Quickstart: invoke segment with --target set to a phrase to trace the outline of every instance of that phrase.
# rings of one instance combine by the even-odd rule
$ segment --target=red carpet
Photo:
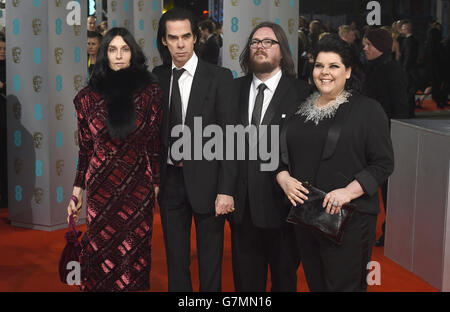
[[[431,94],[429,95],[427,95],[422,103],[422,108],[418,108],[418,107],[415,108],[415,112],[421,113],[422,112],[441,111],[450,111],[450,106],[444,107],[446,108],[441,108],[437,107],[437,105],[431,98]],[[419,95],[424,94],[420,91],[416,94]]]
[[[23,292],[39,291],[48,292],[54,291],[59,292],[66,292],[79,291],[76,287],[67,286],[60,283],[57,271],[58,260],[65,243],[64,238],[65,230],[47,232],[23,229],[10,226],[7,219],[7,209],[0,209],[0,291]],[[370,286],[368,291],[375,292],[385,291],[406,292],[412,291],[425,292],[438,291],[420,278],[383,256],[383,248],[374,248],[373,259],[381,264],[381,286]],[[158,292],[167,291],[166,267],[162,231],[159,214],[155,214],[155,218],[153,238],[153,253],[151,277],[152,291]],[[223,291],[234,291],[232,274],[230,232],[228,223],[225,230],[225,237],[223,271]],[[195,244],[192,244],[192,266],[194,290],[198,290],[198,275]],[[300,266],[298,287],[299,291],[308,291],[302,269]],[[384,216],[384,212],[379,216],[378,233]],[[85,231],[85,226],[79,226],[80,230]]]

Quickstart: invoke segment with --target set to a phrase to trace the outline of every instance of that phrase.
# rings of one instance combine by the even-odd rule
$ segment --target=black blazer
[[[360,95],[354,95],[339,108],[334,119],[340,118],[345,111],[343,106],[347,106],[348,114],[340,132],[334,152],[329,158],[321,160],[319,168],[316,174],[316,186],[326,192],[345,187],[355,179],[359,182],[365,194],[353,201],[357,206],[358,211],[375,215],[379,213],[379,203],[378,188],[386,181],[393,171],[394,167],[394,157],[389,128],[389,121],[381,105],[373,99]],[[289,126],[289,120],[281,132],[280,149],[287,152],[282,153],[282,170],[288,170],[289,163],[302,160],[289,159],[289,147],[286,140],[286,131]]]
[[[200,58],[205,61],[212,64],[217,65],[218,63],[220,48],[219,44],[214,34],[202,45],[201,50]]]
[[[400,119],[408,118],[409,108],[407,88],[407,78],[405,73],[398,62],[391,60],[389,53],[385,53],[374,60],[368,62],[365,69],[366,75],[364,86],[364,93],[365,95],[378,101],[382,106],[389,118]]]
[[[418,40],[413,36],[409,36],[411,37],[405,38],[403,39],[401,47],[401,59],[400,61],[403,68],[406,72],[408,72],[416,69],[417,63],[419,44]]]
[[[285,220],[289,209],[284,198],[284,194],[274,178],[274,171],[261,171],[262,159],[252,160],[248,160],[248,147],[246,161],[239,161],[239,177],[236,206],[236,210],[231,219],[232,222],[241,223],[243,214],[247,202],[250,209],[253,223],[255,226],[263,228],[278,228],[285,224]],[[283,75],[279,83],[262,121],[261,125],[280,125],[280,131],[283,122],[297,110],[300,104],[308,95],[308,86],[304,81],[286,77]],[[240,121],[242,125],[248,126],[249,122],[248,110],[249,100],[249,94],[252,81],[254,75],[248,75],[235,80],[236,89],[239,95]],[[270,147],[271,132],[269,127],[267,134],[267,146]]]
[[[191,142],[194,142],[194,117],[201,117],[202,130],[209,125],[218,125],[225,130],[225,125],[236,125],[238,121],[238,109],[236,97],[232,87],[233,79],[231,71],[205,62],[199,59],[193,81],[185,121],[185,125],[191,129]],[[187,194],[194,212],[203,214],[215,212],[215,201],[217,194],[223,194],[234,196],[238,169],[236,161],[218,160],[205,160],[202,155],[201,160],[194,160],[194,151],[190,160],[183,160],[183,172]],[[158,77],[163,93],[163,120],[161,128],[161,180],[159,198],[164,194],[167,168],[169,126],[169,97],[171,74],[171,64],[156,67],[152,72]],[[208,142],[211,138],[202,138],[202,148]]]

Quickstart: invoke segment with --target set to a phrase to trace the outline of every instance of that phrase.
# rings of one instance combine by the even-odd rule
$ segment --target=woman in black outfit
[[[425,46],[425,53],[424,58],[427,86],[431,86],[432,98],[438,108],[444,108],[447,103],[447,98],[445,95],[443,82],[447,67],[445,66],[445,50],[443,44],[441,43],[442,39],[442,34],[440,30],[432,26],[428,31]]]
[[[356,80],[352,76],[352,56],[348,45],[342,39],[332,36],[327,36],[319,42],[314,57],[313,81],[317,91],[302,103],[298,111],[285,125],[281,149],[287,151],[283,158],[283,164],[277,175],[277,181],[293,205],[302,204],[309,194],[300,181],[306,181],[328,193],[322,205],[327,213],[334,214],[339,212],[343,204],[351,202],[358,206],[345,230],[342,245],[337,245],[320,234],[302,226],[296,226],[296,234],[308,285],[311,291],[366,291],[367,264],[370,260],[375,234],[377,215],[379,211],[378,189],[393,171],[394,161],[387,117],[379,103],[357,93]],[[325,143],[332,137],[328,133],[330,127],[336,120],[340,120],[342,125],[335,149],[330,158],[322,159],[322,154]]]

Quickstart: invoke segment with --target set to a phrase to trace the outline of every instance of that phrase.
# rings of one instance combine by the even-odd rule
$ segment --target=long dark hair
[[[341,58],[342,62],[346,68],[354,68],[354,60],[353,55],[351,50],[351,46],[337,35],[333,34],[325,35],[321,40],[319,40],[316,48],[313,53],[314,64],[315,64],[317,57],[320,52],[332,52],[338,54]],[[350,78],[346,82],[345,86],[345,90],[350,91],[357,92],[357,93],[361,92],[361,82],[360,78],[356,76],[356,71],[352,70]],[[311,71],[311,76],[310,78],[314,89],[316,90],[313,78],[313,71]]]
[[[157,47],[162,60],[164,64],[170,64],[172,60],[170,53],[167,47],[163,44],[162,39],[166,37],[167,33],[167,26],[166,28],[167,21],[176,21],[189,20],[191,26],[191,30],[195,40],[199,38],[199,31],[196,20],[194,15],[191,11],[178,7],[176,7],[166,12],[160,19],[157,36]]]
[[[296,76],[293,59],[290,50],[288,40],[284,31],[279,25],[271,22],[263,22],[256,26],[251,33],[249,37],[245,47],[241,54],[239,59],[242,70],[247,74],[251,73],[250,58],[250,44],[254,34],[259,29],[265,27],[272,29],[279,43],[281,53],[282,57],[280,65],[283,75],[294,77]]]
[[[142,50],[130,32],[125,28],[116,27],[109,30],[103,38],[100,45],[95,66],[89,82],[89,86],[92,90],[96,90],[101,83],[106,77],[109,69],[108,48],[112,40],[117,36],[121,36],[129,47],[131,52],[131,60],[130,69],[134,69],[143,72],[147,71],[147,59]]]

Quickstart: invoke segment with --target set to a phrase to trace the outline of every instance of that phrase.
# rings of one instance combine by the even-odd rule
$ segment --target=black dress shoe
[[[383,235],[375,242],[375,246],[378,247],[383,247],[384,245],[385,238],[383,233]]]

